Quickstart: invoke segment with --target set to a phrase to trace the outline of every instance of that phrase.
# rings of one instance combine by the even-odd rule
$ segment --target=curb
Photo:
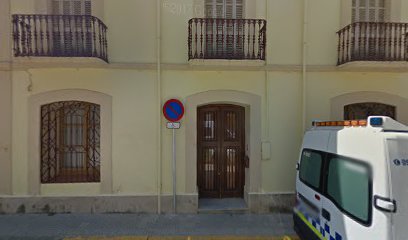
[[[116,237],[98,237],[87,237],[67,238],[63,240],[301,240],[297,237],[291,237],[287,236],[281,237],[267,237],[247,236],[176,236],[170,237],[150,236],[152,237],[146,236],[140,236],[134,237],[130,236]]]

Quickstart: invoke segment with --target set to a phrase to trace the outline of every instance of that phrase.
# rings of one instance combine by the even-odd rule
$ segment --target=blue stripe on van
[[[306,226],[312,230],[316,235],[319,239],[324,240],[328,239],[331,240],[343,240],[342,236],[339,233],[335,232],[331,233],[331,229],[329,225],[327,223],[323,226],[320,225],[320,223],[319,219],[314,219],[304,213],[300,207],[295,207],[294,209],[294,213],[304,222],[305,222]]]

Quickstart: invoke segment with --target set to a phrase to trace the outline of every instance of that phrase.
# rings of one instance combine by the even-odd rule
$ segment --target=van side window
[[[321,174],[321,170],[323,162],[323,157],[321,153],[309,150],[304,150],[302,154],[300,165],[299,176],[301,181],[313,188],[318,189],[320,188]]]
[[[370,170],[368,165],[351,160],[338,156],[331,156],[330,159],[328,168],[327,189],[327,195],[338,207],[350,215],[358,221],[365,223],[369,223],[370,217],[371,186],[370,182],[371,176]]]

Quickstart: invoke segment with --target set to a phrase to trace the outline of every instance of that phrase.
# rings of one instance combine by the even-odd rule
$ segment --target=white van
[[[297,201],[294,210],[294,224],[295,230],[303,240],[325,239],[336,240],[408,240],[408,127],[388,117],[369,117],[368,120],[327,122],[315,122],[313,127],[305,135],[299,161],[297,165],[296,194]]]

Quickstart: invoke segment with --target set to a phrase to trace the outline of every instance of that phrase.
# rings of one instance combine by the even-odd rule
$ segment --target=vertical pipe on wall
[[[302,57],[302,131],[305,132],[306,128],[306,121],[307,95],[307,56],[308,34],[308,4],[309,6],[308,0],[304,0],[304,11],[303,26]]]
[[[0,0],[0,62],[2,66],[0,72],[0,195],[12,195],[13,191],[12,180],[13,180],[12,171],[12,131],[11,131],[13,122],[12,119],[13,115],[12,98],[12,42],[12,38],[11,9],[11,0]]]
[[[156,12],[157,16],[156,21],[156,40],[157,48],[156,46],[157,58],[157,115],[158,113],[157,120],[157,202],[157,206],[158,214],[161,214],[161,203],[162,181],[162,150],[161,127],[162,123],[161,110],[161,102],[162,104],[161,91],[161,0],[157,0]]]
[[[266,105],[265,103],[266,125],[266,140],[269,141],[269,137],[270,135],[269,130],[270,130],[269,126],[270,122],[270,118],[269,113],[270,115],[269,106],[269,72],[267,67],[268,63],[267,55],[265,59],[266,64],[265,71],[265,97]],[[266,0],[265,3],[265,16],[267,23],[268,21],[268,0]],[[267,52],[267,50],[264,51]],[[268,33],[267,31],[266,34]],[[267,44],[266,47],[268,46]]]

